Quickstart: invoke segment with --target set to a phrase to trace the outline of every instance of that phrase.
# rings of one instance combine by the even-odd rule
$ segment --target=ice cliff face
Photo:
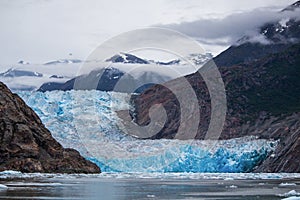
[[[72,147],[77,149],[87,158],[98,164],[103,171],[110,172],[247,172],[252,171],[255,166],[264,160],[267,156],[274,148],[276,141],[258,140],[253,137],[249,137],[215,142],[211,141],[189,140],[141,140],[131,137],[123,127],[115,111],[120,110],[129,109],[129,95],[120,93],[96,91],[53,91],[44,93],[38,92],[20,92],[19,94],[33,109],[41,118],[46,127],[51,131],[54,137],[66,147]]]

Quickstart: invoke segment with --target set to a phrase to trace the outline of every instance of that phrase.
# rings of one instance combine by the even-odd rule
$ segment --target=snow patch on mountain
[[[41,77],[44,75],[38,72],[35,72],[23,70],[11,68],[6,71],[7,72],[0,73],[0,77],[17,77],[28,76],[37,77]]]
[[[82,61],[78,59],[62,59],[58,60],[48,62],[43,64],[45,65],[49,65],[64,64],[71,64],[78,63],[82,63]]]

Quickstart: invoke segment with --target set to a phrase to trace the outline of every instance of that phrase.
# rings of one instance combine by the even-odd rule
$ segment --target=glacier
[[[131,95],[123,93],[96,91],[54,91],[50,92],[20,91],[16,93],[38,114],[44,124],[51,132],[54,138],[60,142],[65,148],[75,148],[85,157],[98,165],[103,172],[138,172],[142,173],[167,172],[208,172],[212,173],[245,172],[250,172],[271,153],[276,147],[277,142],[268,140],[259,139],[250,136],[236,139],[215,141],[205,140],[170,140],[166,139],[158,140],[142,140],[132,137],[122,125],[122,121],[119,119],[116,111],[130,109],[129,101]]]

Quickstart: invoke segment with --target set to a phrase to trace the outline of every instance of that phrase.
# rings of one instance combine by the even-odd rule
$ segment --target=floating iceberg
[[[298,197],[299,199],[300,193],[295,191],[296,190],[292,190],[288,192],[283,194],[279,194],[278,196],[285,197]]]
[[[0,184],[0,190],[6,190],[8,187],[6,185]]]

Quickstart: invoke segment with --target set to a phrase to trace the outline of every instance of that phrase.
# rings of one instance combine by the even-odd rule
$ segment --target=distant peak
[[[131,54],[127,53],[119,52],[121,53],[117,54],[106,60],[107,62],[118,63],[123,63],[140,64],[149,64],[149,62],[148,61]]]
[[[49,65],[62,64],[68,64],[81,63],[82,61],[78,59],[61,59],[59,60],[51,61],[43,64],[45,65]]]
[[[20,64],[25,65],[30,64],[30,63],[23,60],[21,60],[17,63]]]

